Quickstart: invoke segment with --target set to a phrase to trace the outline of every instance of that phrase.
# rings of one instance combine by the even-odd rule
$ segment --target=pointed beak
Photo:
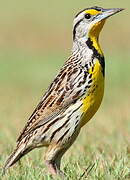
[[[113,8],[111,9],[102,9],[102,12],[99,14],[98,14],[96,18],[100,21],[101,20],[106,19],[111,16],[125,9],[123,8]]]

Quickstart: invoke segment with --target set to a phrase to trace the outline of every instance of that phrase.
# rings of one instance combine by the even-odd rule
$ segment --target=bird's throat
[[[89,38],[92,40],[90,41],[94,44],[92,44],[94,48],[98,51],[99,54],[103,55],[103,53],[99,44],[98,38],[99,40],[99,34],[101,31],[105,22],[105,20],[103,20],[99,22],[95,24],[94,24],[89,33]]]
[[[103,55],[103,53],[98,41],[98,37],[92,36],[90,36],[90,39],[92,43],[92,46],[96,49],[99,54]]]

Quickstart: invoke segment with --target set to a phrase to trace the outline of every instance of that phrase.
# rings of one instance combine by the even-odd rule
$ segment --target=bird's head
[[[95,38],[98,38],[100,32],[104,24],[106,19],[111,16],[123,10],[123,8],[118,8],[104,9],[100,7],[94,6],[96,7],[87,8],[81,11],[75,16],[73,26],[73,40],[80,39],[78,38],[86,37],[95,36]]]

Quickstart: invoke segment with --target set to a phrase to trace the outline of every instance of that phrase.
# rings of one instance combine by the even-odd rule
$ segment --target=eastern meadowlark
[[[15,163],[23,156],[35,148],[46,146],[48,147],[45,157],[45,161],[51,174],[61,174],[60,168],[61,158],[68,148],[72,145],[79,133],[81,128],[89,121],[96,112],[100,105],[103,97],[104,89],[105,63],[103,53],[98,42],[99,34],[107,18],[123,10],[122,8],[103,9],[103,8],[94,6],[96,7],[87,8],[81,11],[75,16],[73,26],[73,45],[71,55],[65,63],[61,69],[58,75],[56,76],[39,103],[27,122],[23,130],[17,140],[17,145],[14,151],[9,157],[6,162],[4,168],[4,172],[11,166]]]

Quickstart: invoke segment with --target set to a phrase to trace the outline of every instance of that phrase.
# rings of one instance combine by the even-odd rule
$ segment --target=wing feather
[[[26,135],[40,126],[44,126],[47,122],[53,119],[61,113],[65,111],[67,108],[84,94],[84,90],[83,90],[79,87],[78,89],[77,87],[86,81],[87,75],[83,76],[82,68],[73,65],[70,60],[70,63],[65,64],[48,89],[38,105],[30,117],[20,135],[17,140],[17,142],[20,142],[22,138],[26,136]]]

